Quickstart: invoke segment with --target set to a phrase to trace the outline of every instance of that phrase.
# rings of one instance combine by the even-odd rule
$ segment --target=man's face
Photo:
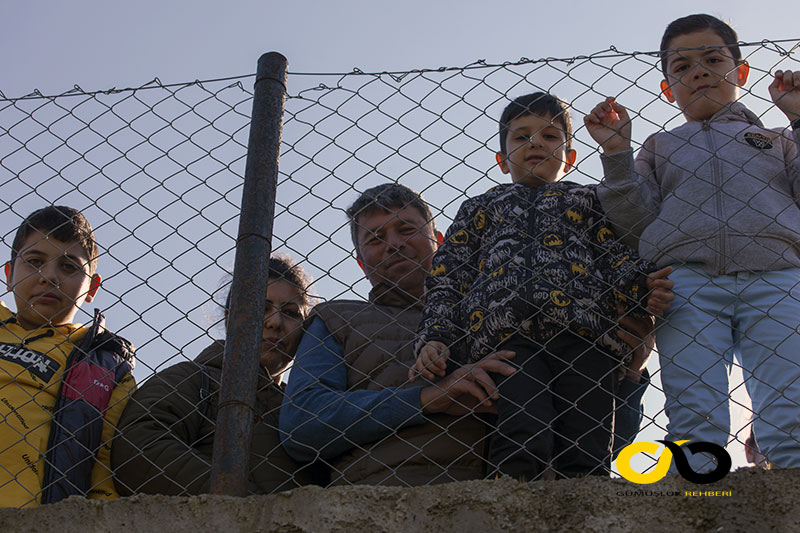
[[[511,121],[506,136],[506,154],[498,154],[500,167],[503,173],[510,174],[514,183],[524,183],[534,186],[555,182],[561,179],[574,160],[574,151],[566,149],[566,134],[558,120],[554,121],[552,117],[529,114],[517,118]]]
[[[13,291],[17,309],[17,319],[19,324],[27,329],[34,329],[41,326],[51,325],[55,326],[72,323],[79,308],[84,301],[91,302],[100,284],[100,278],[97,274],[91,275],[89,269],[89,257],[77,241],[65,242],[44,236],[39,231],[33,231],[24,242],[13,264],[7,263],[5,268],[9,290]]]
[[[357,229],[358,255],[366,276],[373,286],[384,283],[395,285],[407,293],[420,299],[423,295],[425,278],[432,265],[432,258],[438,246],[438,235],[434,235],[432,227],[423,214],[414,207],[408,206],[401,209],[392,209],[387,212],[377,210],[357,216]]]
[[[702,121],[710,118],[721,109],[737,100],[738,87],[745,84],[748,72],[746,64],[737,65],[722,37],[710,29],[704,30],[677,36],[669,42],[668,47],[672,49],[709,47],[705,49],[682,50],[670,53],[667,57],[666,68],[666,79],[662,84],[662,89],[668,100],[677,103],[688,121]]]

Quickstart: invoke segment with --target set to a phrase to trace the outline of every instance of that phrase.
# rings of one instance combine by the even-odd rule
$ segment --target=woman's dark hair
[[[304,308],[308,308],[310,303],[309,288],[313,280],[299,264],[294,263],[293,259],[288,256],[278,254],[270,256],[268,270],[268,276],[269,280],[281,280],[286,281],[298,287],[301,293],[301,300]],[[229,310],[231,301],[231,292],[229,288],[224,307],[226,312]]]

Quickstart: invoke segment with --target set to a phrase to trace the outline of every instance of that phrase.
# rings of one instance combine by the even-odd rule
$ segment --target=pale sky
[[[46,95],[61,94],[77,85],[86,91],[139,87],[156,78],[167,84],[254,74],[259,55],[270,50],[283,53],[289,60],[289,94],[294,96],[321,83],[336,85],[336,77],[299,76],[295,73],[379,72],[464,66],[480,59],[492,63],[589,55],[614,47],[624,52],[657,50],[662,31],[669,21],[694,12],[707,12],[731,22],[742,41],[800,39],[796,0],[761,3],[749,1],[698,2],[572,2],[566,7],[549,2],[418,1],[231,1],[227,2],[143,0],[132,2],[6,0],[0,6],[0,90],[8,99],[39,91]],[[329,122],[302,107],[304,100],[287,101],[286,146],[282,158],[274,247],[305,260],[321,297],[365,297],[368,287],[351,257],[342,211],[367,186],[400,176],[400,181],[422,191],[438,211],[437,222],[443,231],[466,193],[473,196],[503,177],[493,168],[494,130],[504,95],[514,97],[537,85],[573,102],[574,123],[604,94],[618,94],[649,119],[633,123],[635,139],[674,118],[676,112],[656,97],[658,77],[646,63],[626,62],[624,68],[643,73],[639,87],[620,75],[592,83],[614,65],[607,59],[596,71],[575,69],[575,82],[566,79],[561,63],[489,74],[485,69],[469,73],[487,77],[483,85],[461,75],[454,91],[470,89],[468,114],[449,120],[445,76],[431,76],[438,91],[430,106],[451,122],[433,124],[425,141],[445,147],[414,169],[425,149],[398,140],[416,125],[403,127],[403,103],[392,101],[379,107],[395,121],[389,131],[373,113],[383,97],[400,89],[384,79],[376,88],[363,78],[348,78],[342,85],[362,91],[350,118],[380,141],[355,149],[363,141],[343,124],[333,124],[338,144],[351,147],[342,163],[333,148],[303,136],[305,116],[321,130]],[[185,223],[180,245],[203,253],[193,261],[190,275],[172,241],[148,240],[155,230],[145,226],[133,242],[114,233],[131,228],[142,214],[132,208],[101,230],[111,258],[117,258],[97,305],[112,309],[109,322],[140,346],[137,379],[142,380],[160,365],[195,356],[208,340],[207,330],[218,314],[207,302],[225,268],[230,268],[235,206],[241,194],[236,183],[209,187],[212,162],[202,161],[205,170],[188,173],[204,182],[203,216],[214,220]],[[174,196],[150,192],[139,177],[136,192],[128,182],[118,188],[148,208],[166,232],[198,214],[170,207]],[[44,178],[34,196],[0,218],[8,226],[43,200],[56,201],[65,193]],[[597,155],[587,137],[578,131],[579,171],[569,179],[589,181],[598,177]],[[663,398],[653,385],[647,399],[648,415],[658,417],[639,437],[640,441],[664,438]],[[143,163],[157,188],[160,175],[171,176],[163,186],[189,204],[199,201],[175,190],[189,182],[161,159],[159,168]],[[750,62],[767,71],[781,59],[778,53],[754,54]],[[2,185],[7,203],[29,193],[10,181]],[[781,117],[769,110],[769,102],[748,95],[768,120],[779,123]],[[229,150],[234,174],[243,170],[242,151]],[[751,76],[753,95],[766,96],[762,77]],[[315,104],[332,102],[339,96],[308,92]],[[112,215],[107,208],[88,214],[104,224]],[[427,82],[427,78],[405,78],[409,92]],[[114,181],[114,167],[88,161]],[[209,197],[221,189],[229,204],[221,206]],[[25,176],[50,176],[52,162],[38,175],[40,164]],[[735,466],[743,463],[740,445],[732,444]],[[231,89],[231,102],[247,98],[247,93]],[[160,262],[141,255],[156,249]],[[244,78],[242,85],[250,91],[253,78]],[[75,201],[92,203],[91,192]],[[169,151],[178,160],[189,152]],[[220,225],[225,231],[203,238]],[[465,134],[454,138],[448,126]],[[318,207],[309,197],[324,198]],[[221,170],[218,181],[230,180]],[[658,369],[654,356],[649,368]],[[249,114],[249,100],[241,110]]]
[[[410,0],[403,2],[337,0],[212,2],[208,0],[113,2],[77,0],[69,2],[5,0],[0,7],[0,44],[5,53],[0,58],[0,89],[8,96],[21,96],[36,88],[46,94],[65,92],[76,84],[87,90],[140,86],[157,76],[164,84],[253,73],[260,53],[278,50],[289,59],[291,72],[349,72],[354,66],[366,71],[403,70],[465,65],[481,58],[491,62],[515,61],[519,58],[567,57],[600,51],[612,45],[623,51],[657,50],[661,33],[669,21],[691,13],[706,12],[731,21],[742,41],[789,39],[797,36],[797,5],[790,0],[761,3],[744,0],[709,2],[578,1],[556,8],[557,3],[529,1],[484,2],[473,0]]]

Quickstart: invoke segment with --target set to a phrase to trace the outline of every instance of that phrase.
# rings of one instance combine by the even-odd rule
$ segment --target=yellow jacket
[[[94,499],[112,499],[117,497],[110,467],[111,441],[118,421],[130,396],[136,388],[131,372],[132,362],[123,367],[117,364],[117,374],[121,379],[115,378],[112,370],[82,362],[75,371],[85,373],[77,378],[88,386],[61,388],[67,373],[66,365],[71,354],[90,331],[90,327],[76,324],[27,330],[18,325],[14,314],[0,301],[0,507],[21,507],[38,505],[49,488],[60,484],[61,496],[48,498],[44,501],[55,501],[70,494],[63,494],[63,486],[73,486],[72,493],[82,493]],[[102,414],[102,427],[99,438],[86,438],[87,432],[72,432],[59,422],[60,456],[50,455],[53,450],[53,422],[66,408],[55,409],[60,396],[70,397],[61,401],[71,404],[73,423],[78,403],[78,416],[87,416],[87,410]],[[88,447],[95,457],[88,480],[82,483],[88,490],[74,489],[74,473],[60,475],[74,468],[64,458],[69,446]],[[43,486],[49,468],[49,486]]]

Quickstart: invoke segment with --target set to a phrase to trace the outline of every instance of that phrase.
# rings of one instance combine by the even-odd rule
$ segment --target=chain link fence
[[[92,323],[92,308],[102,308],[109,329],[136,344],[136,365],[132,372],[144,401],[126,400],[140,409],[130,420],[147,428],[142,441],[125,431],[115,440],[113,457],[92,478],[92,487],[100,498],[116,470],[116,490],[123,495],[142,491],[182,494],[208,491],[220,356],[213,348],[225,336],[224,309],[235,251],[252,103],[252,75],[239,78],[166,85],[157,80],[138,88],[93,92],[78,88],[60,95],[0,96],[0,226],[7,259],[18,226],[29,213],[46,205],[68,205],[81,210],[92,224],[99,244],[98,270],[104,281],[95,299],[78,310],[74,322]],[[565,179],[589,186],[603,177],[598,147],[582,125],[582,117],[606,96],[615,95],[633,116],[634,151],[650,134],[675,128],[684,121],[679,110],[660,97],[658,54],[611,49],[585,56],[531,60],[392,73],[289,73],[272,242],[272,252],[290,255],[314,280],[309,287],[313,303],[366,298],[372,286],[356,263],[346,210],[364,190],[391,181],[421,192],[431,207],[437,228],[446,231],[463,201],[509,180],[496,165],[497,121],[504,107],[515,97],[537,91],[551,92],[569,103],[575,129],[576,166]],[[390,427],[366,410],[358,419],[386,426],[366,440],[355,428],[328,427],[332,448],[301,453],[309,464],[295,463],[281,447],[277,428],[282,394],[268,378],[259,382],[254,448],[250,458],[251,492],[273,492],[310,482],[340,484],[358,481],[357,471],[372,483],[413,483],[391,469],[435,468],[429,483],[463,478],[462,463],[483,462],[487,436],[458,423],[481,424],[471,414],[456,420],[440,415],[421,421],[406,393],[407,378],[354,367],[329,370],[343,373],[348,386],[354,386],[355,372],[366,376],[357,388],[402,397],[403,409],[388,416],[400,426]],[[64,367],[63,360],[52,381],[26,379],[31,367],[5,349],[0,374],[0,409],[4,436],[0,446],[0,493],[25,493],[11,505],[26,505],[41,501],[43,472],[51,467],[46,441]],[[798,70],[797,40],[744,43],[741,48],[753,71],[741,98],[766,125],[782,125],[787,121],[770,100],[767,88],[776,69]],[[733,363],[730,389],[734,407],[728,449],[740,465],[753,414],[738,361]],[[658,357],[651,357],[643,420],[637,440],[661,440],[667,428]],[[409,340],[404,348],[410,354],[416,331],[406,323],[389,321],[384,327]],[[3,345],[24,347],[26,337],[5,325]],[[361,404],[337,392],[327,405],[357,407]],[[374,365],[396,372],[395,354],[385,353]],[[271,304],[284,315],[293,314],[269,294]],[[639,471],[648,469],[657,459],[640,457]],[[15,295],[8,291],[2,301],[13,312]],[[315,417],[317,413],[304,404],[300,410]],[[117,457],[118,442],[127,452]],[[398,363],[406,370],[413,360]]]

